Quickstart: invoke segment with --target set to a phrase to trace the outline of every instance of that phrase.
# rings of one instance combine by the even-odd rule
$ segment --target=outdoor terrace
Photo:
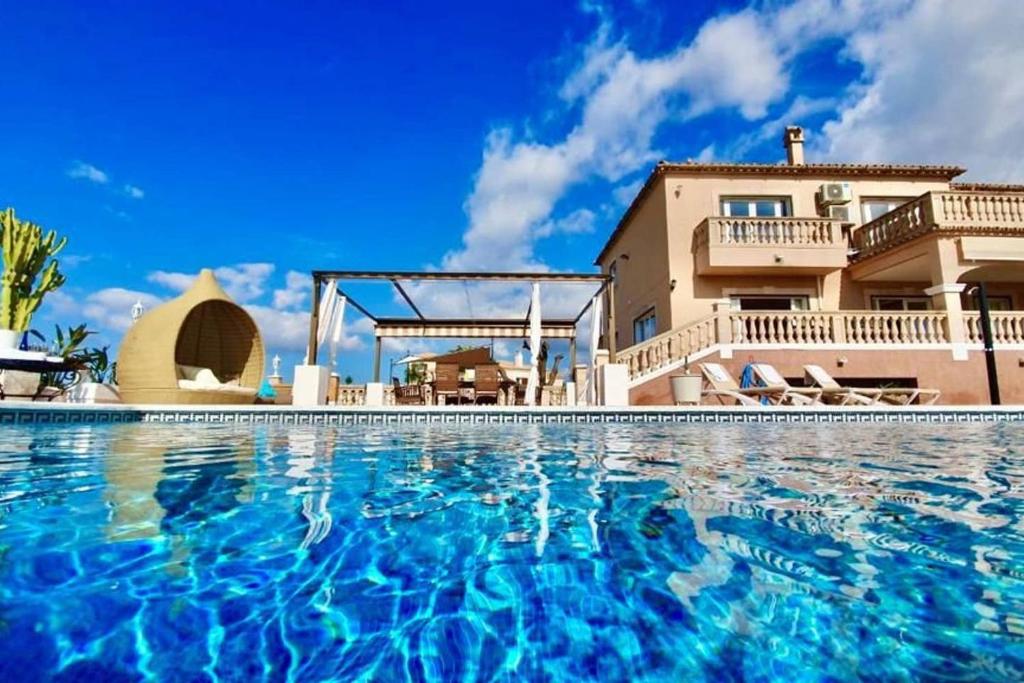
[[[808,348],[832,346],[881,350],[888,348],[938,348],[951,345],[953,339],[962,338],[969,344],[981,344],[982,337],[979,313],[962,312],[963,329],[961,335],[951,328],[950,314],[945,311],[829,311],[815,312],[789,311],[723,311],[618,352],[618,362],[627,364],[630,380],[637,380],[680,363],[686,358],[693,362],[721,347],[733,345]],[[991,313],[993,338],[996,345],[1024,345],[1024,310]]]

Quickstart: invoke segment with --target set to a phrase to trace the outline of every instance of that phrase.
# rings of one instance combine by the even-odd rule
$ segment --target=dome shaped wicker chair
[[[219,285],[211,270],[203,269],[190,289],[178,297],[146,313],[129,329],[121,343],[117,370],[120,393],[124,402],[131,404],[253,404],[264,372],[264,348],[258,328],[246,311],[232,301]]]

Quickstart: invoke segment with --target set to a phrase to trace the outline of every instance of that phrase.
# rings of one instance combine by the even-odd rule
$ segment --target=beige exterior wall
[[[736,353],[732,358],[724,359],[715,353],[699,361],[722,363],[738,381],[744,366],[755,356],[757,361],[771,364],[796,387],[803,383],[803,364],[816,364],[822,366],[841,384],[849,384],[854,380],[910,380],[916,387],[937,389],[942,392],[937,403],[941,405],[984,405],[989,403],[988,387],[984,353],[971,350],[966,361],[951,362],[949,350],[818,350],[760,349],[755,352]],[[1020,351],[996,351],[1002,404],[1024,404],[1024,371]],[[672,405],[672,396],[668,376],[664,374],[630,389],[630,405]],[[836,363],[840,356],[847,361],[841,366]],[[714,399],[706,399],[705,404],[718,404]]]
[[[616,305],[617,346],[621,349],[633,344],[633,320],[654,307],[657,320],[657,333],[667,331],[678,324],[671,316],[668,241],[666,210],[665,184],[663,179],[653,186],[645,201],[630,219],[624,232],[601,264],[602,272],[607,273],[614,262],[616,271],[615,297]]]
[[[801,294],[809,296],[812,310],[828,308],[827,300],[838,304],[842,301],[841,285],[844,279],[822,275],[779,274],[771,275],[696,276],[693,249],[693,230],[705,217],[721,215],[721,199],[736,197],[783,197],[790,200],[792,215],[798,217],[813,217],[818,215],[815,194],[822,184],[828,182],[850,182],[853,198],[851,204],[858,215],[862,198],[889,197],[912,198],[931,190],[948,188],[948,182],[920,181],[851,180],[832,176],[789,178],[737,178],[706,176],[696,177],[670,177],[665,180],[668,187],[667,221],[669,226],[669,247],[671,276],[677,280],[677,286],[672,295],[672,317],[678,326],[713,313],[713,302],[734,293],[755,294]]]
[[[694,231],[706,217],[721,215],[721,201],[726,198],[749,197],[779,197],[789,200],[792,217],[818,217],[815,193],[824,182],[847,182],[851,185],[853,217],[859,224],[861,200],[872,198],[914,198],[929,191],[949,189],[948,182],[935,180],[865,179],[833,175],[786,177],[741,177],[707,174],[693,175],[669,173],[656,182],[599,264],[606,273],[614,260],[617,264],[617,307],[618,349],[633,345],[632,320],[653,306],[656,310],[658,334],[712,314],[714,301],[736,294],[803,295],[809,297],[811,310],[866,309],[865,288],[877,293],[887,293],[882,283],[857,283],[840,271],[822,274],[803,274],[789,263],[777,269],[777,274],[697,275],[693,241]],[[892,293],[920,294],[932,283],[924,283],[913,292],[906,282],[893,285]],[[628,252],[628,263],[618,257]]]

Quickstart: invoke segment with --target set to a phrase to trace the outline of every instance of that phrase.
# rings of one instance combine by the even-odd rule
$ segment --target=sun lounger
[[[742,389],[725,367],[717,363],[701,363],[700,367],[705,379],[705,384],[712,388],[704,388],[702,392],[703,396],[712,396],[718,399],[720,403],[724,403],[723,398],[730,398],[742,405],[757,406],[762,405],[761,398],[767,399],[771,404],[780,404],[784,392],[774,389],[761,387]]]
[[[821,388],[792,387],[785,379],[773,366],[763,363],[755,363],[751,365],[754,374],[764,386],[783,392],[783,401],[795,405],[806,405],[819,403],[823,392]]]
[[[809,364],[804,366],[805,376],[813,385],[822,389],[822,399],[828,403],[842,405],[858,404],[863,405],[876,405],[883,394],[883,390],[872,388],[855,388],[842,386],[824,370],[821,366]]]
[[[916,400],[923,404],[932,405],[939,399],[941,391],[933,389],[905,388],[873,388],[869,389],[857,388],[845,388],[865,397],[873,397],[874,399],[870,404],[881,402],[900,405],[907,405],[912,403]],[[819,366],[815,365],[805,365],[804,369],[807,374],[817,386],[824,388],[827,393],[834,387],[842,389],[836,380],[830,376],[828,372]]]

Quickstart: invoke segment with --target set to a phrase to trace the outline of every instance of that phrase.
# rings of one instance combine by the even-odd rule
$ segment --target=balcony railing
[[[650,373],[682,360],[687,356],[708,348],[717,343],[719,338],[716,329],[716,316],[711,316],[691,324],[654,337],[620,352],[615,362],[628,365],[630,378]]]
[[[850,311],[824,312],[783,311],[735,311],[711,316],[663,334],[619,352],[617,362],[627,365],[632,380],[678,365],[688,356],[695,362],[716,345],[733,345],[737,344],[802,346],[829,345],[880,347],[949,344],[956,335],[969,343],[981,343],[980,323],[976,312],[963,312],[964,327],[963,336],[951,334],[948,314],[944,311]],[[1024,311],[992,313],[993,337],[997,345],[1024,345]]]
[[[832,219],[819,218],[763,217],[708,217],[696,227],[694,240],[697,247],[710,245],[714,246],[789,247],[844,246],[840,222]]]
[[[930,232],[947,230],[969,232],[1024,235],[1024,192],[1001,192],[945,191],[928,193],[862,226],[853,232],[852,245],[856,251],[854,259],[861,260]]]
[[[826,218],[756,217],[708,217],[696,227],[694,235],[694,249],[697,259],[697,270],[701,275],[776,273],[785,270],[812,273],[823,273],[847,266],[847,243],[843,235],[840,221]]]
[[[1011,344],[1020,345],[1024,344],[1024,312],[1018,311],[1009,311],[1005,312],[991,312],[990,317],[993,340],[995,344]],[[966,338],[969,343],[983,343],[983,337],[981,328],[980,315],[976,312],[964,312],[964,318],[966,329]]]

